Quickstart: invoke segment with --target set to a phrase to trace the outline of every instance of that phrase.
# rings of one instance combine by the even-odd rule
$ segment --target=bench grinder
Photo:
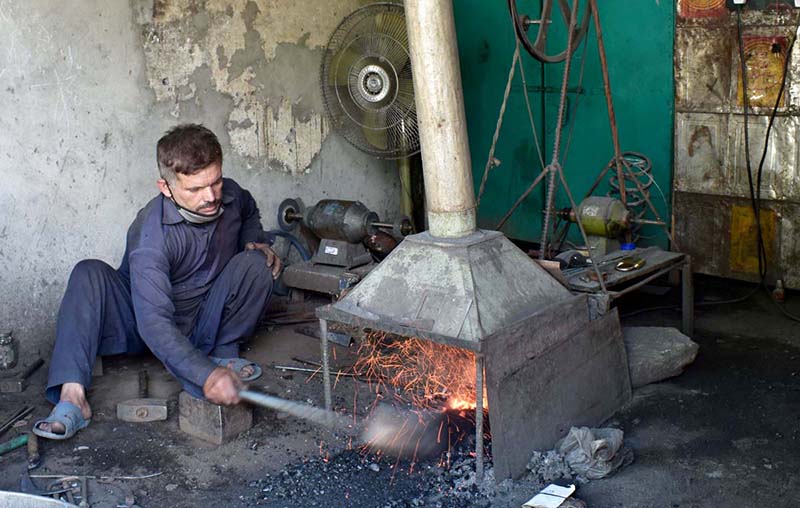
[[[577,211],[568,208],[556,212],[559,217],[574,223],[579,217],[587,236],[592,255],[603,256],[612,251],[619,250],[624,237],[630,232],[632,223],[636,222],[631,216],[630,212],[621,201],[610,197],[592,196],[583,200],[578,207]]]
[[[279,205],[277,220],[280,228],[287,232],[294,232],[302,225],[320,239],[319,247],[310,260],[287,266],[283,273],[283,279],[286,285],[293,288],[337,295],[343,290],[356,284],[375,265],[372,255],[364,245],[364,241],[382,230],[399,239],[413,233],[413,226],[408,218],[402,217],[392,223],[381,222],[377,213],[369,210],[362,202],[333,199],[325,199],[310,207],[305,207],[299,198],[285,200]]]

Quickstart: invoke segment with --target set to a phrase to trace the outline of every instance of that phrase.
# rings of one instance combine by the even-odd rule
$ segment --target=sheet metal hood
[[[342,299],[334,304],[318,309],[317,314],[320,319],[412,337],[417,337],[481,352],[482,342],[501,330],[531,315],[539,309],[570,298],[572,293],[499,232],[478,230],[465,237],[448,239],[435,237],[426,232],[407,237],[395,250]]]

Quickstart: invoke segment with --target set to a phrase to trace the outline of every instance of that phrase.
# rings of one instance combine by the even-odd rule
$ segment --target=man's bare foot
[[[234,367],[235,363],[232,361],[228,363],[227,368],[233,370],[239,377],[241,379],[249,378],[251,376],[256,372],[254,366],[251,364],[247,364],[237,371]]]
[[[86,398],[84,386],[78,383],[66,383],[61,386],[60,400],[70,402],[80,408],[84,419],[89,420],[92,416],[91,409]],[[55,434],[64,434],[66,430],[63,424],[59,422],[48,423],[44,422],[39,424],[38,428],[46,432],[51,432]]]

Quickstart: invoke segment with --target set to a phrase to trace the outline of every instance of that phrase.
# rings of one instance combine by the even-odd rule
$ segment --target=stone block
[[[219,445],[231,441],[241,433],[251,428],[253,423],[252,407],[242,404],[235,406],[222,406],[211,403],[203,399],[196,398],[184,391],[179,394],[179,426],[182,431],[193,436],[211,443]]]
[[[688,337],[675,328],[667,327],[623,327],[623,333],[624,341],[627,352],[632,387],[636,388],[681,374],[684,368],[693,362],[700,347]]]

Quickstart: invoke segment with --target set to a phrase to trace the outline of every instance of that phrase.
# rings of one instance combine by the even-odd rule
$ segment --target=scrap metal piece
[[[166,420],[168,417],[167,401],[165,399],[149,398],[148,377],[146,370],[141,370],[138,375],[138,392],[139,398],[124,401],[117,404],[116,414],[118,419],[126,422],[141,423]]]
[[[619,261],[615,266],[615,270],[622,272],[628,272],[636,270],[640,268],[646,264],[646,259],[642,258],[632,257],[627,257]]]
[[[166,420],[168,417],[167,399],[140,398],[138,399],[133,399],[121,402],[117,404],[116,414],[118,419],[127,422],[141,423]]]

